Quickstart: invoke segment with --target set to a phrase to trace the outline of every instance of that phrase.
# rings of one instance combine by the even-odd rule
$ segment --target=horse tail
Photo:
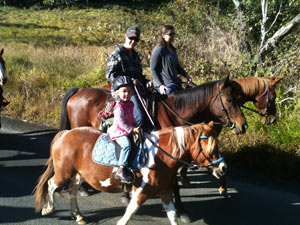
[[[60,121],[59,130],[67,130],[71,129],[70,121],[68,117],[67,109],[67,105],[68,101],[79,89],[78,87],[73,87],[69,89],[68,89],[65,95],[64,96],[62,103],[62,105],[60,117]]]
[[[48,181],[54,174],[54,169],[52,156],[50,154],[50,156],[47,162],[48,167],[47,168],[45,172],[41,175],[39,179],[39,183],[37,185],[34,190],[35,204],[35,212],[39,212],[41,208],[41,204],[44,202],[46,202],[46,197],[48,190]]]

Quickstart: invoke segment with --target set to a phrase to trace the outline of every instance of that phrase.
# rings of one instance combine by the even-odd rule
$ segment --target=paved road
[[[217,183],[215,179],[204,171],[190,171],[189,175],[192,181],[191,187],[181,189],[183,200],[193,220],[191,224],[204,225],[278,225],[300,224],[300,184],[284,182],[273,178],[235,171],[231,169],[228,176],[229,198],[223,198],[217,194]],[[2,118],[2,128],[0,132],[0,175],[1,179],[0,192],[0,224],[24,224],[28,225],[47,224],[76,224],[69,218],[69,205],[66,196],[56,198],[56,212],[46,217],[34,213],[34,199],[31,194],[38,178],[44,172],[44,165],[49,155],[49,143],[57,131],[50,128]],[[120,194],[97,193],[88,197],[79,197],[79,206],[83,213],[88,219],[91,224],[113,225],[121,217],[125,210],[125,206],[119,200]],[[161,225],[170,224],[158,198],[154,198],[147,201],[128,224],[135,225]]]

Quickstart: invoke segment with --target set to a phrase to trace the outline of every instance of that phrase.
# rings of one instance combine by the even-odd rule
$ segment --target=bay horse
[[[165,100],[157,102],[157,119],[161,127],[165,127],[185,125],[187,121],[191,123],[199,123],[203,122],[207,123],[213,120],[217,124],[227,126],[235,130],[237,134],[245,133],[247,128],[247,123],[244,115],[235,100],[239,93],[234,93],[234,84],[228,77],[220,81],[215,81],[200,85],[193,88],[186,89],[178,93],[165,96]],[[103,88],[70,88],[63,97],[60,119],[60,128],[61,130],[84,126],[99,127],[101,118],[97,115],[104,107],[106,100],[110,95],[110,91]],[[217,131],[223,126],[214,126]]]
[[[236,134],[241,134],[245,132],[247,128],[247,123],[245,117],[235,99],[241,93],[234,93],[235,90],[240,91],[236,88],[232,89],[237,85],[228,78],[220,81],[215,81],[200,85],[193,88],[186,89],[178,93],[169,95],[162,101],[157,102],[157,120],[162,128],[175,126],[186,125],[186,122],[193,123],[197,123],[215,121],[214,128],[218,134],[222,131],[220,124],[228,126],[235,130]],[[104,88],[72,88],[67,91],[63,99],[60,120],[60,128],[61,130],[84,126],[89,126],[98,128],[100,124],[100,118],[98,114],[104,107],[106,100],[110,94],[109,87]],[[182,221],[190,221],[180,197],[179,185],[175,181],[174,192],[174,196],[177,209]],[[220,195],[227,195],[226,181],[224,177],[219,180],[220,184],[219,191]],[[127,197],[130,195],[127,192]]]
[[[197,166],[207,168],[218,179],[226,173],[227,166],[222,157],[218,151],[217,138],[217,134],[212,128],[213,122],[207,124],[198,124],[191,126],[174,127],[166,128],[147,134],[145,142],[149,157],[144,167],[138,170],[135,180],[132,187],[132,197],[128,205],[124,216],[118,221],[117,225],[125,225],[142,204],[148,199],[155,196],[160,196],[163,206],[172,225],[177,225],[177,218],[172,198],[172,191],[176,178],[178,168],[185,163],[189,164],[186,160],[192,159]],[[85,219],[81,214],[78,207],[76,195],[83,177],[94,189],[112,193],[121,192],[121,182],[114,178],[117,168],[98,164],[92,160],[92,152],[94,144],[101,133],[98,129],[90,127],[79,127],[71,130],[60,131],[53,139],[51,145],[51,153],[47,163],[48,166],[46,170],[41,176],[35,190],[35,206],[36,212],[40,212],[41,204],[46,201],[47,194],[49,199],[42,209],[42,215],[47,215],[54,211],[54,191],[72,178],[70,192],[71,214],[78,224],[85,224]]]

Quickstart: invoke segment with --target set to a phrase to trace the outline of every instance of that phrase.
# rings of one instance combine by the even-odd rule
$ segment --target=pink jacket
[[[119,137],[124,136],[128,136],[132,131],[135,126],[134,116],[133,115],[133,111],[134,103],[131,101],[125,103],[123,102],[118,101],[115,106],[114,113],[114,118],[113,125],[108,129],[108,133],[110,136],[112,140],[114,140]]]

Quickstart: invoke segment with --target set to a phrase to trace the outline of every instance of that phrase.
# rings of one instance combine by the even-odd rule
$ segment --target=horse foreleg
[[[181,200],[180,193],[180,189],[178,183],[177,179],[173,187],[173,191],[175,202],[175,207],[179,216],[181,221],[185,223],[190,223],[191,221],[191,220],[188,215],[187,211],[185,209],[183,204]]]
[[[219,191],[220,195],[224,196],[225,197],[229,196],[228,195],[227,192],[227,188],[226,175],[225,175],[221,177],[220,176],[219,183],[220,184]]]
[[[145,200],[138,199],[138,196],[139,191],[133,191],[132,193],[132,197],[126,209],[126,211],[122,218],[117,222],[117,225],[126,225],[130,219],[135,213],[139,208],[140,206]],[[141,202],[139,206],[138,201],[139,200],[139,202]],[[140,190],[142,189],[137,189]]]
[[[169,194],[161,196],[162,204],[164,208],[166,211],[168,217],[171,223],[171,225],[178,225],[177,216],[176,212],[175,207],[172,201],[172,193]]]
[[[69,192],[70,196],[71,211],[71,215],[72,219],[75,219],[78,224],[86,224],[86,222],[80,212],[78,206],[77,197],[77,193],[79,189],[81,184],[82,184],[83,180],[80,174],[78,172],[72,179],[70,186],[71,187]]]
[[[48,180],[48,201],[44,206],[42,210],[42,214],[43,216],[47,215],[51,213],[55,210],[54,203],[54,191],[59,187],[55,184],[53,176],[52,178]]]

